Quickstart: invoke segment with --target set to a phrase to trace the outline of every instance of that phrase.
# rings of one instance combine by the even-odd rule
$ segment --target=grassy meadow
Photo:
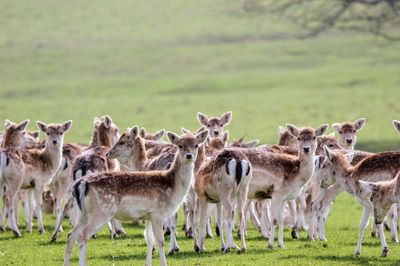
[[[229,127],[231,140],[246,135],[247,140],[257,138],[263,143],[276,143],[278,126],[287,123],[312,126],[366,117],[368,121],[358,137],[358,148],[371,151],[398,149],[400,145],[400,135],[393,130],[391,119],[400,119],[400,43],[390,42],[371,36],[345,32],[328,32],[316,38],[301,40],[293,36],[302,29],[262,14],[245,12],[245,1],[214,0],[194,1],[172,0],[124,1],[1,1],[0,9],[0,121],[31,119],[30,130],[36,129],[35,121],[60,122],[70,119],[74,121],[72,129],[66,136],[66,141],[88,143],[91,133],[93,117],[109,114],[121,130],[136,124],[152,132],[161,128],[177,132],[182,127],[193,129],[200,127],[195,117],[198,111],[211,115],[219,115],[228,110],[233,110],[233,119]],[[400,264],[400,247],[389,242],[389,257],[381,260],[379,239],[371,239],[368,229],[365,234],[362,255],[358,257],[351,256],[356,243],[361,207],[350,196],[343,194],[336,200],[327,223],[327,242],[307,242],[305,233],[301,232],[299,241],[290,240],[290,231],[285,232],[285,250],[268,250],[266,242],[252,226],[247,239],[248,252],[242,255],[219,253],[217,237],[206,241],[207,253],[200,255],[194,255],[192,240],[185,239],[183,232],[178,231],[179,254],[166,259],[171,265],[247,265]],[[0,233],[0,265],[61,265],[66,239],[66,231],[56,244],[49,243],[53,216],[45,215],[46,235],[39,236],[37,232],[15,240],[10,232]],[[145,258],[145,245],[142,225],[134,226],[126,223],[128,237],[111,241],[105,229],[88,246],[88,265],[143,265]],[[77,253],[75,248],[72,263],[77,264]],[[154,264],[158,265],[158,255],[154,254]]]

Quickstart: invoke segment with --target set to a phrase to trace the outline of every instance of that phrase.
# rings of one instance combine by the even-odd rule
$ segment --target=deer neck
[[[176,196],[177,199],[181,201],[188,191],[190,186],[191,186],[194,174],[194,161],[193,161],[189,163],[185,162],[181,162],[179,158],[179,150],[175,155],[174,161],[173,162],[169,170],[168,171],[168,175],[172,178],[174,179],[174,192]]]
[[[341,185],[344,190],[353,195],[357,195],[357,188],[359,185],[357,184],[358,180],[358,179],[353,177],[352,175],[353,167],[343,167],[337,171],[335,171],[337,182]]]
[[[52,169],[55,171],[57,171],[61,164],[62,160],[62,152],[63,142],[61,141],[58,145],[54,145],[50,143],[46,142],[44,150],[42,152],[43,157],[48,161],[51,166],[51,170]]]
[[[202,164],[205,159],[206,155],[205,145],[203,143],[198,149],[198,154],[194,164],[194,173],[198,173],[197,172],[200,168]]]
[[[141,140],[133,146],[132,155],[132,159],[130,162],[130,168],[134,171],[143,171],[147,169],[145,169],[145,165],[148,161],[148,158],[146,152],[144,142]]]
[[[298,181],[305,184],[312,176],[314,172],[314,166],[315,156],[315,152],[313,152],[309,154],[303,154],[305,153],[299,151],[299,155],[298,155],[300,163],[299,177]]]

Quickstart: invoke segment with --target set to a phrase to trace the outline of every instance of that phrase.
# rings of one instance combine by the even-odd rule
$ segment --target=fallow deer
[[[194,224],[193,229],[195,245],[194,247],[196,252],[200,252],[204,251],[204,241],[207,216],[207,203],[217,203],[217,209],[218,225],[225,229],[227,237],[227,242],[225,246],[223,234],[223,229],[219,232],[221,251],[226,252],[233,248],[237,248],[233,241],[232,233],[233,227],[233,212],[236,199],[238,206],[239,226],[241,238],[241,253],[246,251],[244,228],[245,224],[244,219],[244,208],[246,204],[248,188],[251,180],[251,167],[249,162],[241,151],[232,149],[224,149],[206,161],[196,174],[196,179],[194,188],[198,197],[198,216],[194,220]],[[200,217],[200,228],[198,238],[197,235],[197,222]]]
[[[117,126],[113,122],[110,116],[106,115],[100,118],[102,119],[94,118],[94,128],[90,144],[80,155],[76,157],[71,170],[72,182],[73,182],[80,178],[84,177],[91,174],[109,170],[118,170],[118,162],[107,158],[106,154],[117,141],[119,136],[119,131]],[[73,199],[71,196],[72,191],[70,189],[69,198],[60,217],[57,217],[54,231],[52,237],[52,241],[56,241],[59,232],[61,228],[63,217],[69,212],[72,219],[72,225],[76,224],[80,212]],[[114,224],[117,227],[115,231],[110,223],[107,224],[110,231],[111,236],[114,237],[119,234],[124,235],[125,233],[117,220]]]
[[[335,172],[336,182],[341,185],[344,190],[356,197],[359,202],[364,206],[359,228],[357,245],[354,254],[360,254],[362,241],[362,236],[369,219],[370,214],[373,213],[373,205],[370,199],[370,193],[361,186],[359,180],[373,182],[390,180],[394,178],[400,169],[400,152],[396,151],[379,153],[371,155],[362,160],[354,166],[351,166],[347,157],[340,152],[331,150],[329,148],[325,147],[326,158],[331,162],[333,171]],[[382,252],[381,256],[386,256],[388,250],[386,242],[384,238],[383,225],[382,223],[378,228],[381,242]]]
[[[392,122],[395,129],[399,132],[400,132],[400,121],[398,120],[393,120]]]
[[[248,198],[260,200],[271,199],[271,212],[273,220],[269,237],[269,247],[273,248],[275,225],[279,224],[278,246],[283,248],[283,235],[284,205],[286,201],[296,199],[299,195],[302,188],[313,175],[316,157],[315,153],[317,146],[317,137],[323,136],[329,125],[322,125],[315,129],[307,127],[301,129],[289,124],[287,126],[288,132],[298,140],[298,156],[276,153],[266,152],[259,149],[249,150],[243,150],[243,152],[248,158],[252,167],[253,174],[249,189]]]
[[[184,134],[180,137],[170,132],[166,133],[169,141],[178,147],[172,166],[168,170],[160,171],[155,171],[124,173],[107,172],[92,175],[85,179],[79,179],[73,186],[74,195],[78,204],[82,211],[79,222],[69,235],[64,260],[64,265],[68,265],[73,245],[79,240],[79,257],[80,265],[85,265],[86,257],[86,244],[93,234],[103,225],[112,218],[133,220],[132,219],[146,220],[145,236],[147,245],[146,265],[151,265],[153,247],[155,242],[159,251],[161,265],[167,265],[164,252],[163,221],[174,212],[181,203],[188,190],[193,178],[193,170],[198,148],[206,139],[209,131],[203,131],[196,135],[190,134]]]
[[[72,122],[68,121],[63,124],[51,124],[47,125],[41,122],[37,122],[38,128],[47,134],[45,146],[43,150],[36,149],[26,150],[6,149],[1,152],[1,169],[4,186],[4,197],[11,228],[15,236],[20,237],[21,235],[15,220],[14,206],[16,198],[20,189],[33,189],[36,204],[35,209],[37,217],[38,227],[39,233],[44,233],[44,229],[42,221],[41,210],[43,189],[45,184],[49,183],[60,166],[62,158],[62,149],[64,134],[70,129]],[[32,213],[28,216],[27,230],[29,233],[32,229]]]
[[[202,125],[207,129],[210,131],[210,136],[211,138],[220,137],[224,132],[224,127],[228,125],[229,125],[230,122],[232,117],[232,112],[230,111],[225,113],[220,117],[214,117],[208,118],[205,114],[198,112],[197,115],[198,120],[200,123]]]
[[[334,185],[328,188],[319,188],[317,193],[318,195],[312,201],[310,222],[309,233],[309,239],[313,241],[316,230],[315,229],[315,222],[317,222],[318,228],[318,238],[323,241],[326,240],[324,232],[324,228],[326,220],[330,210],[330,207],[333,201],[342,190],[341,185]],[[365,118],[360,118],[353,122],[332,123],[332,127],[339,135],[338,141],[339,147],[335,147],[337,144],[330,144],[334,146],[327,146],[331,149],[336,149],[341,148],[352,151],[353,150],[357,140],[357,133],[362,129],[365,124],[366,120]],[[368,153],[358,152],[357,159],[361,159],[365,156],[369,155]],[[355,160],[352,164],[359,162]]]
[[[369,182],[360,180],[359,182],[361,187],[365,190],[371,192],[370,199],[373,205],[374,223],[379,226],[385,221],[385,218],[390,210],[394,207],[393,206],[400,203],[400,171],[393,180],[377,182]],[[389,249],[383,249],[381,255],[386,256]],[[397,227],[397,219],[395,224],[394,222],[391,228]]]

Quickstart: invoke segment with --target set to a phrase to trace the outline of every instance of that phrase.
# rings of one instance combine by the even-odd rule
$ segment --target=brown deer
[[[336,182],[341,185],[344,190],[357,198],[358,202],[364,206],[359,228],[358,239],[356,249],[354,253],[357,255],[360,254],[362,241],[362,236],[369,219],[370,214],[373,213],[373,205],[370,199],[370,191],[363,189],[359,181],[366,181],[371,182],[391,180],[396,176],[400,168],[400,152],[395,151],[378,153],[370,155],[362,160],[354,166],[351,165],[348,158],[340,152],[331,150],[329,148],[325,147],[326,158],[331,162],[333,171],[335,172]],[[383,225],[381,224],[378,228],[381,241],[382,251],[382,256],[386,256],[388,251],[386,242],[384,238]]]
[[[339,134],[339,139],[338,141],[339,145],[345,149],[350,150],[354,150],[354,148],[357,138],[357,134],[363,127],[365,123],[366,119],[364,118],[360,118],[353,122],[347,121],[349,122],[337,123],[332,124],[333,129]]]
[[[72,122],[68,121],[63,124],[53,124],[47,125],[41,122],[37,122],[37,125],[40,130],[47,134],[46,141],[44,149],[19,150],[13,148],[2,150],[1,155],[1,167],[2,177],[4,184],[4,197],[11,228],[15,236],[21,237],[15,218],[15,211],[14,207],[17,196],[20,189],[32,189],[34,192],[34,196],[36,204],[35,210],[37,217],[39,233],[43,233],[44,229],[42,221],[41,210],[43,189],[45,184],[49,183],[61,164],[62,156],[62,149],[64,134],[70,129]],[[32,229],[32,213],[28,216],[27,230],[29,233]]]
[[[96,116],[93,123],[94,127],[90,144],[80,155],[76,157],[72,166],[71,176],[73,182],[80,178],[84,177],[93,173],[111,170],[118,170],[119,168],[118,162],[107,158],[106,154],[109,150],[116,142],[119,136],[119,131],[117,126],[113,122],[110,116],[106,115],[98,119]],[[64,207],[63,212],[57,213],[55,228],[52,237],[52,241],[56,241],[59,231],[61,231],[63,218],[69,211],[72,225],[76,224],[79,216],[80,212],[71,196],[72,191],[70,189],[68,200]],[[114,221],[115,231],[110,222],[107,224],[112,237],[116,237],[118,235],[124,235],[125,233],[118,221]]]
[[[79,241],[79,257],[80,265],[85,265],[86,257],[86,244],[93,234],[112,218],[133,220],[131,219],[146,220],[146,228],[145,232],[147,247],[146,265],[151,265],[153,246],[157,245],[159,252],[161,265],[167,265],[164,252],[163,221],[174,212],[181,203],[188,190],[193,178],[193,170],[198,148],[206,139],[209,131],[203,131],[196,135],[190,134],[184,134],[180,137],[170,132],[166,133],[169,141],[178,147],[172,166],[168,170],[160,171],[134,172],[130,173],[105,172],[92,175],[85,179],[80,179],[74,184],[73,189],[77,204],[82,211],[79,222],[69,235],[64,260],[64,265],[68,265],[72,248],[76,241]]]
[[[210,131],[210,137],[213,138],[221,136],[224,132],[224,127],[228,125],[229,125],[230,122],[232,118],[232,112],[230,111],[225,113],[220,117],[214,117],[208,118],[205,114],[198,112],[197,115],[198,120],[200,123],[202,125],[207,129]]]
[[[272,222],[271,231],[269,235],[269,247],[273,248],[275,225],[279,224],[278,246],[283,248],[283,234],[284,206],[285,202],[291,200],[296,199],[299,195],[302,188],[312,176],[314,172],[315,160],[315,153],[317,146],[317,137],[323,136],[329,125],[322,125],[315,129],[307,127],[303,128],[298,128],[289,124],[287,126],[288,132],[298,140],[298,156],[289,155],[281,153],[272,153],[257,149],[242,150],[251,163],[253,174],[249,189],[248,198],[260,200],[271,199],[271,206]]]
[[[196,252],[200,252],[204,251],[204,241],[207,216],[207,203],[217,203],[217,217],[219,226],[223,225],[227,238],[227,242],[225,246],[223,234],[223,229],[219,233],[221,247],[221,251],[227,252],[231,249],[236,249],[237,247],[233,241],[232,233],[233,227],[233,212],[236,199],[238,205],[239,227],[242,245],[240,251],[245,253],[246,249],[244,229],[245,224],[244,208],[246,204],[248,188],[251,180],[251,167],[249,162],[246,157],[239,150],[229,149],[224,149],[206,161],[197,173],[194,188],[198,197],[198,218],[194,219],[193,231],[195,244],[194,248]],[[197,221],[200,217],[200,226],[199,235],[197,238]]]

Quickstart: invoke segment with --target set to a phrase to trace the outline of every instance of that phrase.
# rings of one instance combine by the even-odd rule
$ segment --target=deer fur
[[[211,139],[212,138],[219,137],[224,133],[224,127],[228,125],[229,125],[230,122],[232,118],[232,112],[230,111],[225,113],[220,117],[213,117],[209,118],[204,114],[200,112],[197,113],[197,116],[198,120],[202,126],[209,130]]]
[[[195,246],[195,251],[200,252],[204,251],[204,241],[207,216],[207,203],[217,203],[217,209],[218,225],[223,225],[224,230],[220,230],[220,239],[221,251],[227,252],[231,249],[238,249],[233,240],[232,234],[233,226],[233,212],[236,200],[238,206],[239,225],[242,243],[240,251],[245,253],[246,249],[244,227],[244,208],[246,204],[247,194],[251,178],[251,166],[246,157],[239,150],[225,149],[206,161],[200,169],[197,174],[194,188],[198,197],[198,216],[200,219],[200,226],[199,235],[197,238],[197,222],[198,218],[195,218],[193,227]],[[227,243],[224,242],[223,231],[225,231],[227,238]]]
[[[1,165],[0,167],[4,184],[4,197],[11,228],[15,236],[21,237],[15,218],[15,211],[14,207],[16,199],[16,196],[21,189],[33,190],[36,204],[35,209],[37,217],[38,227],[39,233],[44,233],[44,229],[41,214],[42,196],[44,185],[49,183],[60,166],[62,158],[62,149],[64,134],[70,129],[72,122],[68,121],[63,124],[51,124],[47,125],[38,121],[37,125],[40,130],[47,134],[45,148],[41,150],[37,149],[24,150],[20,150],[13,148],[8,148],[2,151],[0,155],[1,159]],[[27,232],[31,232],[32,228],[32,212],[26,219]]]
[[[146,228],[145,232],[147,247],[146,265],[151,265],[152,254],[154,243],[158,247],[161,265],[167,265],[164,253],[163,221],[177,209],[192,183],[194,163],[197,156],[198,146],[204,142],[208,135],[208,131],[203,131],[196,135],[190,134],[184,134],[180,137],[168,131],[167,135],[170,142],[179,147],[173,163],[169,170],[125,173],[107,172],[92,175],[85,179],[79,179],[73,186],[74,195],[78,205],[82,210],[82,214],[78,223],[69,235],[64,260],[64,265],[69,265],[69,260],[73,245],[79,240],[79,257],[80,265],[85,265],[86,259],[86,243],[97,230],[108,221],[113,218],[122,219],[146,219]]]
[[[325,153],[327,158],[332,164],[332,168],[335,173],[336,181],[347,192],[356,197],[359,202],[364,207],[359,228],[358,239],[356,249],[354,253],[358,255],[361,252],[362,236],[369,219],[370,214],[373,214],[373,205],[370,199],[370,193],[363,188],[360,184],[359,180],[373,182],[390,180],[395,178],[400,167],[400,152],[393,151],[374,154],[367,157],[354,166],[351,165],[347,157],[341,153],[325,147]],[[378,226],[382,250],[382,256],[386,256],[387,250],[387,246],[383,232],[383,226],[382,224]]]
[[[315,162],[315,153],[317,146],[317,137],[322,136],[328,128],[328,125],[322,125],[316,129],[310,128],[298,128],[288,123],[287,128],[290,134],[298,140],[298,156],[267,152],[258,149],[250,150],[242,150],[251,163],[253,174],[249,189],[248,198],[260,200],[271,199],[271,206],[272,222],[271,231],[269,235],[269,247],[273,248],[275,227],[276,223],[279,227],[278,246],[283,248],[283,232],[284,210],[284,205],[286,201],[295,199],[299,196],[301,189],[311,177],[313,175]]]

